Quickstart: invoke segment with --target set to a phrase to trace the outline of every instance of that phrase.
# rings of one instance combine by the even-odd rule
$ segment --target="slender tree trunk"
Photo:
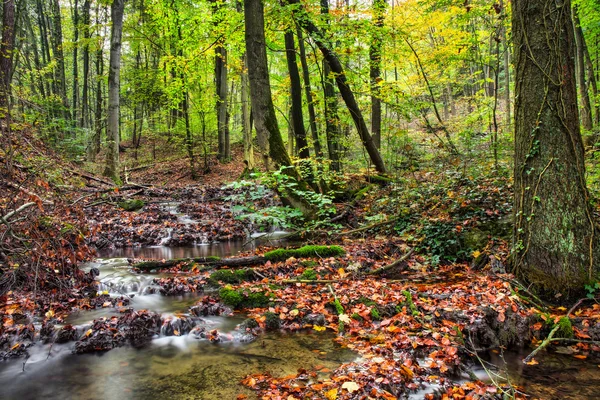
[[[63,110],[62,114],[65,120],[70,120],[70,111],[69,102],[67,96],[65,69],[62,28],[60,8],[59,0],[51,0],[52,12],[52,35],[51,35],[54,58],[56,63],[55,76],[54,77],[57,89],[57,95],[61,98]]]
[[[578,15],[578,8],[575,4],[572,11],[573,11],[572,17],[573,21],[576,50],[576,56],[575,60],[577,81],[579,92],[579,97],[581,101],[580,110],[580,114],[581,124],[584,130],[591,131],[593,127],[592,113],[591,104],[589,96],[588,83],[586,79],[585,52],[586,43],[580,23]]]
[[[73,33],[74,37],[73,58],[73,67],[72,65],[73,73],[72,100],[72,109],[71,113],[73,120],[75,126],[78,122],[79,105],[79,74],[78,59],[79,37],[79,5],[78,0],[74,0],[73,11]]]
[[[82,20],[84,41],[82,58],[83,58],[82,94],[81,99],[81,111],[79,124],[82,128],[86,128],[89,126],[88,119],[89,105],[88,107],[89,85],[89,58],[90,22],[90,0],[84,0]]]
[[[381,103],[379,91],[379,82],[381,78],[381,62],[382,40],[382,29],[384,25],[384,20],[386,4],[386,0],[373,0],[373,24],[370,51],[370,66],[371,100],[371,125],[372,139],[377,149],[381,149]]]
[[[501,40],[503,44],[503,52],[504,50],[503,59],[504,81],[504,99],[506,114],[506,125],[508,131],[513,123],[511,114],[511,102],[510,79],[510,44],[507,37],[505,19],[508,18],[508,13],[504,5],[503,0],[500,0],[500,7],[502,11],[501,32]]]
[[[306,52],[302,34],[302,30],[298,26],[297,33],[299,50],[300,54],[299,53],[302,68],[305,94],[307,101],[307,106],[309,117],[309,126],[313,142],[313,146],[317,157],[323,157],[322,147],[319,139],[316,119],[316,115],[310,80],[310,73],[306,57]]]
[[[322,84],[324,96],[324,113],[326,133],[326,139],[328,150],[329,158],[331,162],[330,169],[340,173],[342,169],[341,157],[342,153],[342,142],[341,122],[338,113],[338,105],[336,96],[334,83],[329,65],[324,58],[322,65],[323,73],[322,80]],[[329,18],[329,5],[328,0],[321,0],[321,13],[325,18]]]
[[[121,180],[119,174],[119,144],[120,140],[119,129],[120,105],[120,65],[122,36],[124,5],[124,0],[113,0],[111,7],[111,19],[112,23],[111,32],[110,55],[109,66],[109,76],[107,129],[107,151],[106,168],[104,174],[112,179],[115,183],[120,184]]]
[[[304,9],[300,7],[295,10],[295,16],[296,20],[311,36],[319,48],[334,74],[338,88],[350,113],[356,127],[362,143],[369,155],[371,161],[377,171],[381,173],[386,173],[385,165],[377,148],[374,144],[359,106],[349,85],[343,68],[338,57],[329,44],[325,42],[324,36],[317,26],[312,22]],[[299,5],[301,0],[290,0],[289,3],[295,5]]]
[[[587,70],[587,74],[590,84],[592,91],[594,102],[594,125],[600,125],[600,102],[598,99],[598,89],[596,77],[593,64],[591,60],[588,47],[584,47]]]
[[[302,112],[302,92],[299,72],[296,60],[296,52],[293,32],[288,29],[285,33],[285,39],[286,57],[290,80],[291,117],[291,124],[295,139],[297,151],[300,157],[307,160],[310,156]]]
[[[101,35],[98,35],[98,47],[95,53],[96,91],[94,118],[94,133],[89,147],[88,156],[88,161],[94,161],[99,152],[100,149],[103,124],[103,98],[102,94],[104,67]],[[96,21],[99,25],[101,21],[100,14],[100,9],[98,5],[96,8]]]
[[[570,1],[558,2],[551,0],[514,0],[513,5],[513,32],[515,63],[515,136],[514,209],[515,215],[513,257],[514,272],[528,284],[553,298],[558,292],[565,297],[581,296],[584,286],[597,278],[599,270],[599,247],[585,177],[584,151],[579,125],[574,61],[575,44]]]
[[[249,85],[248,74],[246,68],[247,63],[246,58],[246,54],[243,57],[243,66],[241,74],[241,99],[243,138],[244,146],[244,161],[248,170],[251,171],[255,169],[254,153],[252,139],[252,128],[250,110]]]
[[[224,40],[220,38],[215,47],[215,85],[217,97],[216,110],[217,115],[218,137],[218,159],[222,162],[229,161],[231,157],[229,139],[228,108],[228,84],[227,77],[228,73],[227,60],[227,51],[224,45]],[[219,26],[223,19],[223,12],[224,0],[211,0],[213,5],[214,23],[215,27]]]

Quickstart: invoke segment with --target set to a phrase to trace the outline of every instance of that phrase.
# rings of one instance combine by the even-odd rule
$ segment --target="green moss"
[[[319,264],[317,261],[311,260],[303,260],[298,264],[304,267],[310,268],[314,268],[320,265]]]
[[[377,304],[372,299],[362,296],[356,301],[359,303],[363,304],[367,306],[374,306]]]
[[[371,308],[371,312],[370,313],[373,320],[380,320],[382,319],[377,308],[376,307],[372,307],[374,308]]]
[[[133,199],[129,200],[125,200],[120,202],[118,202],[119,207],[126,211],[135,211],[139,210],[144,207],[145,204],[144,201],[137,199]]]
[[[345,255],[345,250],[339,246],[331,246],[309,245],[310,246],[305,246],[298,249],[278,249],[265,253],[264,257],[271,261],[284,261],[289,258],[293,257],[297,258],[326,257],[336,257]]]
[[[357,313],[353,313],[351,316],[351,318],[358,321],[362,321],[364,319]]]
[[[337,298],[336,300],[335,298],[334,305],[336,310],[338,314],[344,314],[345,312],[344,308],[343,307]]]
[[[212,273],[208,279],[208,283],[215,286],[219,286],[219,282],[230,284],[235,284],[254,279],[255,275],[253,269],[245,269],[237,270],[233,271],[224,269],[225,270],[218,270]]]
[[[314,280],[318,279],[318,276],[315,270],[311,268],[307,268],[309,269],[304,270],[300,277],[303,280]]]
[[[221,301],[225,304],[238,309],[264,307],[268,305],[271,299],[265,292],[253,292],[243,289],[236,290],[228,285],[219,290],[219,294]]]
[[[563,317],[561,318],[560,318],[557,324],[559,325],[559,331],[561,335],[561,337],[568,338],[572,338],[574,335],[573,328],[570,319],[567,317]]]
[[[226,286],[219,291],[219,295],[223,303],[232,307],[236,308],[242,302],[243,298],[242,294],[228,286]]]
[[[412,296],[412,295],[409,291],[405,290],[406,291],[402,291],[403,294],[406,298],[406,304],[409,308],[411,311],[412,315],[419,315],[419,312],[413,301]]]
[[[264,315],[266,319],[265,320],[265,327],[267,331],[274,331],[279,329],[281,324],[281,322],[278,314],[271,312],[266,312]]]

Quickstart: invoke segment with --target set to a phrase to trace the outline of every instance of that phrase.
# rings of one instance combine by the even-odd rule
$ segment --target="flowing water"
[[[356,354],[337,345],[332,334],[312,331],[299,334],[266,334],[250,344],[241,340],[242,335],[234,328],[243,320],[243,316],[202,318],[198,323],[210,329],[217,329],[227,341],[217,344],[198,339],[193,335],[156,337],[147,347],[139,349],[128,347],[118,348],[102,354],[71,354],[73,344],[37,345],[30,349],[30,358],[26,360],[13,360],[0,364],[0,399],[76,398],[95,399],[146,399],[183,398],[206,399],[234,399],[241,393],[253,397],[252,392],[238,384],[246,374],[268,372],[281,376],[296,373],[298,368],[310,368],[319,365],[331,369],[356,358]],[[183,248],[158,247],[118,249],[100,254],[102,258],[86,265],[86,269],[99,268],[99,291],[107,291],[113,295],[131,297],[130,306],[136,309],[146,309],[164,315],[186,314],[202,294],[167,297],[154,293],[152,279],[164,275],[154,274],[137,274],[131,271],[127,261],[128,256],[161,259],[215,255],[228,257],[248,248],[241,241]],[[77,326],[85,326],[94,319],[118,314],[114,309],[104,308],[74,313],[64,322]]]
[[[0,364],[0,399],[167,399],[235,399],[239,393],[254,399],[253,393],[238,383],[244,376],[254,373],[269,372],[276,376],[295,374],[299,368],[311,368],[319,365],[331,370],[343,363],[357,359],[356,354],[337,345],[331,333],[313,331],[295,334],[267,333],[249,344],[235,328],[242,320],[244,316],[204,318],[196,322],[209,329],[217,329],[228,341],[216,344],[197,339],[194,335],[174,336],[159,336],[142,348],[122,347],[100,354],[72,355],[73,344],[37,345],[30,349],[31,358],[8,361]],[[228,242],[216,244],[175,248],[161,247],[129,248],[106,251],[100,254],[101,258],[85,266],[88,270],[93,267],[99,268],[100,291],[106,291],[116,296],[129,296],[134,309],[148,309],[164,316],[186,314],[202,294],[166,297],[155,293],[152,279],[165,275],[153,274],[135,274],[130,269],[126,258],[148,258],[161,259],[208,256],[229,256],[252,248],[256,243]],[[521,361],[526,355],[508,351],[502,358],[494,353],[487,354],[488,361],[508,374],[512,382],[537,399],[595,399],[600,397],[600,366],[568,355],[542,352],[536,359],[541,363],[535,366],[524,366]],[[104,308],[96,310],[73,313],[65,323],[83,327],[94,319],[118,314],[113,308]],[[420,398],[434,390],[434,385],[411,395],[410,399]],[[484,370],[475,370],[482,380],[488,378]]]

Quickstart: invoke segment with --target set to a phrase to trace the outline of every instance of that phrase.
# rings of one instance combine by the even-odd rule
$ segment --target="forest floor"
[[[258,183],[230,184],[242,174],[241,161],[222,164],[212,161],[210,171],[195,181],[188,175],[186,159],[131,169],[126,183],[120,188],[61,159],[32,137],[25,134],[17,146],[13,173],[0,179],[1,253],[0,344],[1,358],[25,357],[35,343],[72,343],[75,353],[101,352],[125,345],[143,346],[158,335],[192,335],[217,343],[228,339],[217,330],[197,328],[196,319],[211,315],[242,315],[247,319],[237,328],[245,340],[255,340],[268,331],[300,332],[305,330],[335,332],[337,342],[360,356],[332,371],[324,367],[300,368],[295,375],[282,377],[260,372],[245,377],[241,383],[262,398],[395,399],[430,387],[424,398],[528,398],[522,390],[500,379],[482,382],[471,372],[483,353],[538,346],[551,334],[554,345],[575,358],[597,364],[600,350],[600,305],[594,300],[595,288],[572,308],[547,305],[522,286],[506,271],[511,207],[511,184],[509,179],[436,174],[431,171],[413,171],[396,183],[376,182],[364,174],[347,175],[341,179],[329,225],[294,230],[287,249],[277,249],[267,243],[231,258],[204,257],[175,260],[129,260],[131,268],[141,273],[163,273],[153,281],[164,296],[195,292],[204,295],[184,314],[174,317],[128,308],[129,296],[97,292],[96,271],[83,272],[78,266],[95,257],[96,251],[112,248],[158,246],[175,247],[246,239],[255,232],[268,232],[278,226],[261,211],[283,206],[274,192]],[[75,326],[63,323],[74,310],[111,309],[114,316],[96,319],[90,326]],[[535,356],[523,365],[535,369]]]

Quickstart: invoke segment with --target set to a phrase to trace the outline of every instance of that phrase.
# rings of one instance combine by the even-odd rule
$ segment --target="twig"
[[[523,360],[524,364],[530,362],[537,353],[551,343],[553,339],[554,334],[555,334],[561,326],[558,322],[550,332],[547,338],[543,340],[543,342],[530,354]],[[565,316],[568,319],[570,315],[586,298],[582,298],[576,302],[574,306],[569,310]]]
[[[35,202],[29,202],[24,204],[15,210],[8,213],[0,218],[0,222],[8,226],[9,225],[9,221],[8,220],[15,215],[36,204]]]
[[[412,255],[414,251],[414,248],[410,248],[408,252],[406,254],[390,264],[379,268],[375,270],[368,272],[367,275],[378,275],[383,273],[398,266]]]

